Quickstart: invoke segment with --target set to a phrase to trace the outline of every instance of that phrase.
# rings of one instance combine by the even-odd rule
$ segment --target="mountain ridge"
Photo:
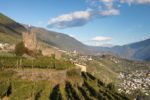
[[[52,46],[62,49],[62,50],[71,51],[71,52],[76,51],[83,54],[89,54],[90,52],[89,48],[84,44],[72,37],[69,37],[71,36],[65,34],[52,31],[44,29],[45,28],[41,28],[32,26],[31,25],[30,30],[36,33],[37,35],[38,40],[41,41],[42,41],[51,46]],[[1,13],[0,14],[0,35],[4,37],[2,38],[0,38],[1,41],[10,43],[14,43],[18,42],[22,40],[21,38],[22,32],[27,31],[29,27],[26,26],[28,25],[21,24],[8,17]]]
[[[90,47],[97,53],[111,53],[119,56],[125,58],[135,60],[149,60],[150,56],[150,51],[149,53],[150,47],[150,38],[145,40],[144,40],[128,44],[122,46],[106,47],[92,47],[94,48]]]
[[[68,35],[61,33],[48,30],[43,28],[31,26],[30,29],[37,34],[37,36],[38,40],[51,46],[53,46],[63,50],[71,52],[76,51],[79,53],[88,55],[101,54],[105,53],[112,54],[125,58],[135,60],[150,60],[150,39],[142,40],[144,41],[139,41],[134,43],[128,44],[122,46],[104,47],[88,46],[84,44],[72,37]],[[16,43],[22,40],[22,38],[21,36],[23,31],[27,31],[28,29],[27,25],[21,24],[8,17],[1,13],[0,14],[0,42],[4,42],[12,44],[12,43]]]

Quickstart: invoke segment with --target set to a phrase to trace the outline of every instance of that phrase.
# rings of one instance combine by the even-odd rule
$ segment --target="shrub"
[[[50,95],[50,100],[61,100],[61,95],[59,89],[59,85],[56,85],[53,89],[52,93]]]
[[[86,73],[88,77],[92,80],[95,80],[97,78],[95,77],[88,72]]]
[[[112,91],[115,91],[115,87],[113,83],[109,83],[107,86],[108,89]]]
[[[49,83],[44,85],[45,86],[42,92],[41,91],[41,95],[39,99],[40,100],[49,100],[49,97],[52,91],[52,87]]]
[[[64,84],[60,84],[59,91],[60,89],[61,99],[63,100],[67,100],[65,88],[65,85]]]
[[[66,73],[68,77],[80,76],[80,71],[74,68],[67,70],[67,73]]]
[[[19,42],[21,43],[16,44],[15,50],[15,54],[18,56],[22,56],[26,51],[26,50],[25,46],[23,42]]]
[[[0,82],[0,98],[4,97],[4,96],[8,95],[7,92],[8,94],[9,86],[10,86],[9,82]]]

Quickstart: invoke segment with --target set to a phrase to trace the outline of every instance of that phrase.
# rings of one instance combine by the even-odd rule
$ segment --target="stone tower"
[[[29,31],[25,32],[22,33],[23,41],[25,45],[25,47],[29,49],[29,50],[33,50],[32,51],[37,49],[37,41],[36,34],[34,32],[27,30]]]

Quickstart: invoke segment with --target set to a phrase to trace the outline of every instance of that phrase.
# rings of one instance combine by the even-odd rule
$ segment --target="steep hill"
[[[27,100],[25,99],[32,100],[130,100],[126,95],[119,93],[115,90],[115,88],[113,84],[108,84],[108,85],[104,83],[100,80],[93,76],[89,73],[82,73],[78,76],[81,78],[82,82],[83,83],[73,82],[68,79],[68,80],[62,83],[54,85],[51,84],[51,81],[39,80],[36,81],[22,80],[19,78],[15,78],[17,73],[13,71],[9,70],[5,70],[7,71],[2,71],[0,74],[1,79],[0,82],[1,82],[0,87],[0,99],[2,99],[6,98],[10,100]],[[53,80],[55,80],[55,77],[58,77],[56,76],[54,76]],[[11,80],[6,79],[9,77]]]
[[[85,54],[89,54],[90,51],[88,47],[80,42],[74,38],[62,33],[59,33],[47,30],[42,28],[32,27],[31,26],[31,30],[37,34],[38,39],[43,41],[44,42],[48,44],[59,48],[67,51],[73,51],[75,50],[81,53]]]
[[[145,40],[134,43],[121,46],[115,46],[110,48],[100,47],[89,47],[85,45],[79,41],[74,38],[62,33],[61,33],[50,31],[42,28],[34,27],[29,28],[38,35],[37,36],[38,40],[51,46],[52,46],[68,51],[73,51],[75,50],[83,54],[88,54],[107,53],[112,53],[124,58],[134,59],[141,60],[149,60],[150,58],[150,39]],[[6,16],[1,13],[0,14],[0,42],[17,43],[15,42],[21,41],[21,36],[23,31],[26,31],[28,27],[26,27],[26,25],[19,24],[19,23]]]
[[[22,32],[26,30],[22,25],[18,23],[6,16],[1,13],[0,14],[0,41],[2,42],[15,43],[21,39],[21,37],[20,37]]]
[[[79,40],[74,39],[74,38],[62,33],[59,33],[47,30],[42,28],[34,27],[30,27],[31,31],[35,32],[37,35],[38,40],[43,42],[51,46],[52,46],[65,50],[69,51],[73,51],[75,50],[81,53],[88,54],[89,54],[90,51],[87,46],[78,41]],[[27,25],[23,25],[2,14],[1,12],[0,15],[0,41],[2,42],[15,43],[21,40],[21,36],[23,31],[27,31],[28,28]]]
[[[73,59],[73,60],[86,65],[87,67],[87,71],[98,77],[100,79],[107,83],[111,82],[115,82],[117,83],[119,82],[118,77],[120,73],[120,72],[131,73],[136,71],[137,70],[150,70],[150,62],[138,61],[134,61],[121,58],[116,56],[105,54],[106,55],[97,56],[93,56],[83,59],[81,58],[85,58],[83,56],[79,56],[75,57],[77,59]],[[92,60],[87,60],[90,58],[92,58]]]

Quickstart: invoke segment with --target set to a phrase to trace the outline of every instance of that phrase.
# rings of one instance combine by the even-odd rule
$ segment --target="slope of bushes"
[[[54,59],[51,57],[39,57],[35,59],[28,59],[21,57],[17,57],[13,56],[15,57],[0,57],[0,67],[3,68],[43,68],[58,69],[65,69],[69,68],[74,67],[74,63],[73,65],[70,61],[64,61],[63,59],[57,60],[58,59]]]
[[[93,76],[89,73],[83,73],[82,72],[81,77],[83,80],[83,81],[82,85],[76,84],[68,80],[64,83],[61,83],[54,86],[51,85],[50,81],[31,81],[16,79],[5,81],[0,81],[0,98],[7,97],[10,99],[8,100],[130,100],[128,97],[122,94],[117,93],[114,88],[114,86],[115,85],[109,84],[108,85],[99,80],[95,77]],[[113,87],[113,88],[109,88],[112,87]]]

